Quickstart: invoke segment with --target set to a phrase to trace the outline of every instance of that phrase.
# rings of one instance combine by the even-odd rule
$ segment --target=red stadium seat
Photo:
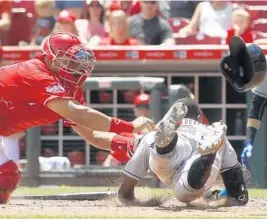
[[[184,38],[182,37],[177,37],[175,38],[176,42],[177,45],[192,44],[212,44],[216,45],[220,44],[224,44],[224,40],[222,38],[218,37],[211,37],[207,35],[198,33],[199,34],[192,35]]]
[[[267,6],[252,6],[246,5],[244,8],[250,13],[251,17],[251,19],[252,21],[260,18],[267,18]]]
[[[253,34],[253,39],[256,40],[260,39],[267,38],[267,33],[266,33],[259,31],[254,31],[252,32]]]
[[[178,18],[174,17],[176,18],[170,18],[169,21],[170,24],[174,33],[180,32],[179,31],[179,30],[189,24],[190,21],[188,19],[184,18]]]
[[[267,20],[267,7],[264,8],[264,9],[259,12],[259,18],[266,18]]]
[[[255,31],[265,32],[266,34],[267,30],[267,19],[265,18],[261,18],[263,19],[258,19],[252,22],[252,29]]]
[[[259,1],[255,0],[254,1],[250,1],[242,0],[244,1],[240,0],[236,0],[232,2],[242,5],[242,4],[249,5],[253,5],[251,6],[258,5],[266,5],[266,1],[258,0]]]

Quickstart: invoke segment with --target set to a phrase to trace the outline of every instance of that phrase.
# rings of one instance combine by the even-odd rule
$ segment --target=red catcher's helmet
[[[141,95],[137,95],[134,100],[134,103],[135,107],[140,107],[149,108],[150,99],[150,95],[146,94],[139,94]]]
[[[95,58],[94,53],[90,50],[86,50],[78,38],[78,37],[72,34],[63,32],[53,34],[49,35],[44,41],[42,45],[42,50],[52,62],[53,67],[57,68],[59,71],[58,73],[64,87],[70,89],[73,87],[80,87],[85,82],[86,78],[90,76],[95,64]]]

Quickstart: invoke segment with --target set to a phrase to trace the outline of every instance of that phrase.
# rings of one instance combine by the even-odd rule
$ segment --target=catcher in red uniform
[[[82,86],[94,68],[95,62],[95,57],[93,52],[85,49],[82,45],[77,36],[66,33],[58,33],[48,36],[44,41],[42,47],[42,54],[37,57],[27,61],[12,65],[0,68],[0,136],[7,136],[27,129],[31,127],[52,123],[62,118],[65,124],[70,126],[81,136],[92,145],[96,145],[103,149],[113,151],[127,151],[128,147],[132,144],[128,138],[121,136],[115,133],[127,132],[132,133],[139,132],[144,129],[150,130],[154,129],[154,122],[148,118],[140,117],[132,122],[128,122],[107,116],[86,106],[82,93]],[[15,163],[7,157],[2,144],[0,144],[0,203],[7,203],[12,192],[16,189],[20,182],[21,177],[18,169]]]

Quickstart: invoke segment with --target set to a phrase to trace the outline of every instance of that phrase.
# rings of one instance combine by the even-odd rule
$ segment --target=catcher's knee
[[[225,187],[227,190],[229,198],[234,201],[236,205],[246,205],[249,199],[247,188],[244,178],[242,169],[240,165],[241,164],[239,164],[234,167],[222,173],[222,176]]]

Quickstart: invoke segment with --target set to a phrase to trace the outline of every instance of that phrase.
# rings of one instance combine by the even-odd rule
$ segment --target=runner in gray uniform
[[[170,109],[163,118],[157,125],[156,130],[145,135],[141,140],[133,156],[124,168],[123,181],[119,190],[119,197],[121,201],[130,204],[137,204],[138,202],[135,198],[134,193],[134,189],[140,179],[144,177],[149,169],[157,175],[162,182],[174,189],[176,198],[181,202],[188,203],[202,196],[214,184],[219,173],[222,174],[223,181],[228,193],[228,198],[235,201],[234,203],[238,205],[245,205],[248,201],[248,194],[244,180],[241,167],[237,160],[236,153],[226,138],[226,125],[221,122],[214,123],[210,126],[202,124],[196,121],[200,116],[200,110],[191,98],[185,98],[177,101]],[[183,118],[188,117],[193,119]]]
[[[265,110],[266,105],[267,107],[267,78],[266,75],[262,83],[258,86],[257,87],[252,89],[253,94],[252,101],[249,108],[247,123],[246,135],[246,139],[243,144],[243,150],[241,156],[242,162],[249,170],[249,158],[251,157],[252,153],[253,146],[254,140],[258,129],[259,129]]]

